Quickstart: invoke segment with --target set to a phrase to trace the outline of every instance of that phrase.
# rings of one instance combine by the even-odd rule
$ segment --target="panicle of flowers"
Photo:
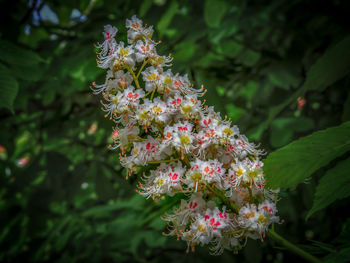
[[[118,29],[110,25],[104,27],[104,42],[97,44],[97,66],[107,70],[105,82],[99,85],[94,83],[92,89],[94,93],[102,97],[102,105],[107,117],[114,121],[113,142],[110,149],[120,149],[120,162],[128,171],[129,176],[143,167],[146,171],[141,179],[137,190],[141,195],[155,199],[165,196],[181,195],[182,201],[162,218],[168,222],[167,235],[175,236],[179,239],[186,241],[188,249],[193,249],[198,245],[208,245],[213,254],[220,254],[225,250],[237,251],[245,245],[247,238],[263,240],[270,225],[279,222],[276,206],[278,190],[265,189],[265,177],[261,158],[265,153],[248,140],[232,122],[199,99],[205,94],[204,88],[195,89],[186,75],[174,74],[169,67],[172,60],[171,56],[162,56],[157,53],[158,42],[152,40],[153,27],[145,24],[135,16],[126,20],[128,44],[115,40]]]

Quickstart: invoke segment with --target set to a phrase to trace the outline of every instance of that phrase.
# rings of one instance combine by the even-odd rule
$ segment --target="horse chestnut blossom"
[[[179,204],[165,214],[163,218],[168,224],[166,235],[174,236],[188,243],[186,248],[194,250],[197,245],[208,245],[213,254],[220,254],[225,250],[237,251],[245,245],[247,238],[263,240],[270,225],[280,221],[277,214],[276,203],[278,190],[266,189],[262,158],[265,153],[248,140],[225,116],[224,120],[220,114],[199,99],[205,94],[204,88],[195,89],[187,76],[172,72],[170,68],[172,60],[171,56],[162,56],[157,53],[159,42],[152,40],[153,28],[134,16],[126,21],[128,43],[117,42],[116,37],[119,29],[110,25],[104,27],[104,42],[97,45],[97,66],[107,70],[105,83],[98,85],[94,84],[92,88],[94,93],[103,97],[102,104],[107,117],[115,122],[112,149],[120,149],[120,162],[128,171],[128,177],[142,168],[146,171],[140,180],[137,190],[143,197],[157,199],[167,196],[180,195],[182,199]]]

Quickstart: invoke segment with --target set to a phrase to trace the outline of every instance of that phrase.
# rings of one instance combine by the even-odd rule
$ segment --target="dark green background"
[[[119,27],[118,39],[126,40],[125,19],[135,14],[156,29],[154,39],[162,41],[158,49],[160,54],[174,54],[173,72],[187,73],[196,86],[203,84],[209,90],[204,99],[224,116],[228,115],[252,141],[261,142],[261,147],[270,152],[315,131],[333,126],[350,119],[349,73],[322,87],[314,87],[299,93],[311,65],[330,48],[349,35],[349,1],[283,0],[276,1],[260,0],[225,0],[187,1],[165,0],[122,1],[102,0],[90,1],[58,0],[29,5],[27,1],[0,1],[0,84],[7,90],[1,94],[0,109],[1,130],[0,143],[7,150],[0,153],[0,262],[253,262],[302,262],[299,258],[266,238],[263,243],[249,240],[245,248],[237,256],[228,251],[218,257],[210,256],[207,248],[197,248],[195,253],[185,254],[186,244],[161,235],[166,227],[159,217],[177,201],[174,197],[155,203],[135,194],[137,175],[127,181],[118,161],[118,152],[108,150],[113,123],[103,117],[98,97],[93,96],[89,87],[93,81],[100,83],[104,81],[105,72],[96,68],[94,43],[103,40],[102,31],[105,23]],[[330,262],[347,262],[349,258],[349,246],[348,199],[344,199],[313,215],[306,222],[305,217],[312,204],[316,184],[324,172],[320,170],[304,184],[299,185],[295,190],[281,192],[278,207],[283,223],[275,227],[277,232],[319,257],[324,257],[331,253]],[[48,6],[57,15],[58,23],[47,20],[43,8]],[[337,68],[337,64],[326,63],[318,74],[324,76]],[[73,8],[85,14],[87,19],[71,18]],[[297,96],[305,97],[306,103],[302,109],[298,109]],[[29,157],[29,163],[20,168],[17,161],[24,157]],[[33,13],[41,15],[41,19],[33,19]],[[24,33],[29,25],[30,34]],[[342,247],[348,249],[341,254]]]

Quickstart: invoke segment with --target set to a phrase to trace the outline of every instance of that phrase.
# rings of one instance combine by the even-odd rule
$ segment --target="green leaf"
[[[192,58],[198,48],[198,45],[194,43],[190,42],[183,42],[176,47],[174,56],[176,61],[187,61],[191,58]]]
[[[252,240],[248,240],[246,248],[244,250],[245,261],[249,263],[257,263],[261,262],[263,254],[261,245],[256,242],[255,242]]]
[[[10,42],[2,40],[0,40],[0,60],[12,65],[31,66],[39,63],[44,61],[40,56],[30,50],[24,49],[15,45]]]
[[[264,162],[268,185],[272,188],[294,189],[297,184],[301,182],[320,168],[328,164],[329,162],[350,150],[350,122],[346,122],[341,125],[316,132],[310,135],[297,140],[278,150],[270,154]]]
[[[275,63],[271,65],[265,70],[269,79],[271,83],[278,87],[288,90],[292,87],[296,87],[299,83],[300,82],[300,78],[290,65],[289,65],[285,63]]]
[[[343,106],[342,121],[349,121],[350,119],[350,91],[349,89],[346,100]]]
[[[102,217],[108,215],[112,212],[123,209],[136,210],[136,211],[140,210],[144,210],[145,206],[145,198],[139,195],[134,195],[131,199],[118,201],[112,204],[103,205],[97,206],[95,206],[83,212],[82,215],[84,217]]]
[[[304,89],[309,90],[318,90],[322,91],[330,85],[342,78],[350,71],[350,35],[335,45],[326,50],[326,52],[312,65],[307,73],[306,81],[303,86]]]
[[[139,11],[139,15],[140,17],[144,17],[149,9],[150,9],[153,3],[153,0],[144,0],[141,5]]]
[[[322,177],[316,190],[313,206],[306,216],[308,218],[317,211],[318,211],[326,207],[335,201],[350,196],[350,158],[345,160],[338,163],[334,168],[327,171],[326,174]]]
[[[222,54],[229,57],[233,58],[237,56],[241,51],[243,48],[243,46],[235,41],[231,40],[225,40],[221,43],[220,44],[219,49],[218,51]]]
[[[348,218],[346,222],[342,225],[342,229],[340,233],[336,238],[334,241],[335,243],[343,245],[350,245],[350,218]]]
[[[349,262],[350,258],[350,247],[348,247],[340,250],[335,253],[332,253],[325,258],[324,262],[327,263],[345,263]]]
[[[101,163],[96,163],[97,167],[97,173],[95,174],[96,178],[95,183],[95,189],[99,199],[106,201],[113,198],[116,192],[113,188],[111,181],[107,178],[107,174],[106,169]]]
[[[7,108],[13,112],[13,104],[18,92],[18,84],[15,78],[11,75],[9,70],[5,67],[0,64],[0,95],[1,93],[0,102],[0,108]]]
[[[236,122],[242,115],[245,112],[244,109],[237,107],[231,104],[227,104],[226,106],[225,104],[225,108],[228,116],[231,118],[232,122]]]
[[[35,65],[28,67],[29,66],[15,65],[11,65],[11,72],[16,79],[26,80],[31,81],[36,81],[40,80],[43,75],[45,71],[45,69],[39,65]]]
[[[216,28],[220,26],[222,20],[228,9],[228,5],[225,1],[219,0],[206,0],[204,7],[204,19],[206,23],[209,27]]]
[[[250,49],[245,49],[239,54],[238,59],[241,63],[249,67],[254,65],[260,58],[260,53],[254,51]]]
[[[179,5],[176,1],[173,0],[170,5],[168,9],[163,15],[160,20],[157,26],[157,30],[158,29],[161,36],[163,35],[169,26],[173,18],[177,12]]]
[[[271,124],[270,142],[273,147],[280,147],[285,145],[290,142],[293,137],[294,132],[301,132],[311,130],[314,126],[314,122],[312,119],[304,117],[297,118],[289,117],[282,117],[274,120]]]

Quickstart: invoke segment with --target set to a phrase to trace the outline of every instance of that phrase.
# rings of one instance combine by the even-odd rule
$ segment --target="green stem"
[[[238,230],[230,232],[224,232],[223,234],[224,236],[231,235],[239,234],[243,232],[244,230],[245,229],[241,229],[239,230]]]
[[[155,124],[162,136],[163,136],[164,131],[163,130],[162,126],[160,124],[156,123]]]
[[[218,197],[234,212],[238,213],[239,211],[239,209],[237,205],[233,203],[230,199],[226,197],[224,193],[223,193],[218,189],[214,186],[212,186],[208,184],[207,187],[208,189]]]
[[[150,100],[153,101],[154,93],[155,95],[156,88],[154,88],[152,92]]]
[[[177,158],[176,159],[162,160],[154,161],[150,161],[146,163],[149,164],[155,164],[164,163],[168,163],[180,160]]]
[[[137,80],[138,79],[143,69],[146,65],[148,62],[148,60],[144,60],[144,61],[139,71],[136,76]]]
[[[140,89],[141,88],[137,77],[136,76],[134,72],[130,66],[126,66],[126,68],[130,73],[132,76],[137,89]]]
[[[274,240],[278,243],[282,245],[292,252],[296,254],[310,262],[317,263],[321,263],[322,261],[315,257],[314,256],[298,247],[287,240],[285,239],[274,231],[275,230],[270,229],[268,232],[268,236]]]
[[[183,160],[186,166],[189,168],[191,167],[190,162],[187,155],[184,155],[184,159]]]

